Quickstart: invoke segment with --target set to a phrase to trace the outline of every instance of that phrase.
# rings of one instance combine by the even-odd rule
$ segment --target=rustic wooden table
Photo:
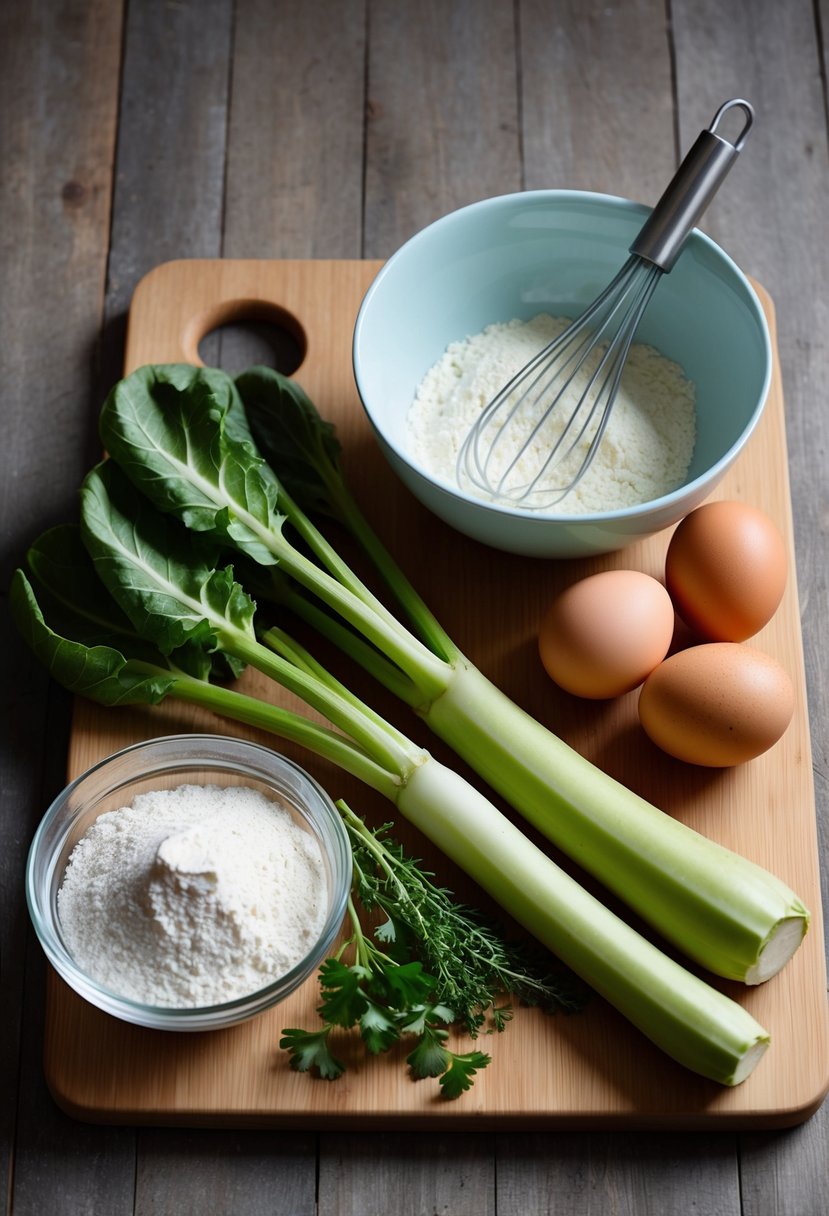
[[[824,641],[829,553],[827,293],[829,262],[825,0],[444,0],[308,0],[7,0],[0,12],[0,110],[3,441],[0,445],[3,588],[34,534],[74,512],[76,484],[96,454],[95,417],[104,392],[120,373],[126,311],[137,280],[156,263],[180,257],[383,258],[421,226],[461,204],[490,195],[546,185],[585,188],[653,201],[685,148],[726,96],[747,96],[758,110],[749,150],[702,226],[770,291],[777,307],[819,816],[825,832],[829,669]],[[45,963],[27,922],[22,877],[27,845],[45,807],[64,781],[70,700],[50,682],[3,621],[2,872],[0,1074],[3,1193],[14,1216],[69,1213],[316,1213],[331,1216],[589,1213],[816,1216],[826,1211],[829,1122],[826,1106],[802,1126],[780,1133],[327,1133],[110,1128],[75,1123],[54,1107],[41,1073]]]

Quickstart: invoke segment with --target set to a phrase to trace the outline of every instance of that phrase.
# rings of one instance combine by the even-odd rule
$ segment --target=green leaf
[[[489,1056],[478,1051],[463,1054],[449,1053],[450,1059],[449,1067],[440,1078],[440,1087],[445,1098],[453,1099],[458,1097],[470,1088],[477,1071],[485,1067],[491,1062]]]
[[[443,1045],[449,1034],[444,1030],[426,1026],[414,1049],[407,1057],[406,1061],[416,1079],[441,1076],[450,1063],[450,1053]]]
[[[469,1089],[477,1072],[490,1063],[490,1056],[477,1051],[462,1054],[453,1052],[445,1046],[448,1035],[447,1031],[431,1026],[426,1026],[416,1046],[406,1059],[415,1078],[439,1077],[443,1096],[450,1099],[456,1098]]]
[[[63,524],[50,529],[35,540],[27,552],[28,565],[39,586],[50,594],[56,605],[61,605],[65,611],[78,617],[79,626],[98,642],[105,637],[138,637],[128,619],[109,595],[96,573],[92,562],[84,546],[77,525]],[[88,636],[75,638],[86,641]]]
[[[383,970],[380,981],[387,994],[389,1003],[399,1010],[427,1001],[434,988],[435,978],[425,971],[421,962],[414,960],[406,963],[388,965]]]
[[[368,999],[362,987],[369,974],[366,969],[356,964],[347,966],[335,959],[328,958],[320,969],[320,984],[324,994],[324,999],[318,1011],[323,1020],[348,1029],[358,1023],[368,1007]]]
[[[159,509],[176,515],[188,528],[231,542],[262,564],[275,564],[276,558],[257,530],[279,533],[283,521],[277,510],[279,484],[254,447],[232,379],[217,369],[191,368],[180,365],[157,365],[140,368],[112,388],[100,415],[100,431],[104,446],[130,479]]]
[[[373,1001],[369,1000],[364,1011],[359,1020],[360,1032],[368,1050],[374,1055],[388,1050],[399,1038],[399,1031],[393,1019],[382,1006]]]
[[[311,516],[322,514],[343,523],[358,541],[411,619],[423,641],[438,655],[451,662],[458,657],[458,650],[401,570],[361,512],[346,482],[341,465],[341,448],[333,425],[323,420],[301,387],[272,369],[255,367],[237,377],[236,382],[255,441],[284,488],[301,509]]]
[[[279,1043],[280,1048],[287,1050],[291,1056],[291,1067],[297,1071],[306,1072],[316,1067],[321,1078],[328,1080],[338,1079],[345,1070],[345,1065],[331,1053],[328,1042],[328,1038],[331,1027],[330,1025],[315,1033],[296,1028],[288,1028],[283,1031]]]
[[[147,663],[127,659],[116,648],[101,645],[91,646],[62,636],[47,625],[32,587],[22,570],[17,570],[13,576],[10,591],[11,614],[22,636],[56,681],[69,690],[108,706],[159,703],[177,684],[175,673],[158,668],[152,671]]]
[[[156,647],[141,636],[105,588],[82,541],[79,526],[63,523],[43,533],[30,547],[27,557],[41,609],[51,629],[65,638],[88,646],[109,646],[121,651],[126,658],[166,667],[167,663]],[[199,679],[207,679],[210,673],[225,658],[221,654],[209,655],[201,645],[188,643],[176,651],[173,667]]]
[[[396,961],[419,958],[432,977],[430,989],[410,998],[411,1005],[437,999],[446,1005],[474,1036],[488,1017],[494,1029],[503,1030],[511,1014],[502,997],[511,994],[530,1004],[540,1004],[549,1010],[581,1008],[586,999],[586,988],[566,968],[556,966],[546,951],[526,938],[508,941],[496,925],[477,910],[459,903],[452,892],[433,883],[433,874],[389,835],[389,823],[371,830],[342,800],[338,804],[352,843],[357,898],[366,911],[381,910],[387,915],[376,934]]]
[[[423,1034],[426,1028],[436,1019],[448,1025],[452,1024],[456,1019],[455,1012],[446,1005],[425,1003],[420,1005],[416,1005],[407,1010],[400,1021],[401,1032],[418,1035]]]
[[[155,511],[111,461],[106,461],[88,473],[81,490],[83,541],[102,580],[139,633],[152,641],[167,655],[190,640],[216,647],[216,631],[231,627],[253,639],[254,604],[233,578],[231,568],[214,569],[212,548],[182,528],[177,522]]]
[[[395,944],[398,939],[398,930],[395,922],[389,915],[386,920],[377,925],[373,934],[377,940],[385,944]]]
[[[431,1007],[427,1002],[423,1004],[416,1005],[400,1013],[399,1026],[401,1033],[419,1036],[423,1034],[428,1024]]]
[[[341,482],[340,463],[341,448],[333,425],[322,420],[312,402],[297,383],[268,367],[253,367],[236,378],[236,386],[243,402],[253,436],[260,451],[278,473],[281,484],[305,512],[337,516],[331,497],[332,485]]]

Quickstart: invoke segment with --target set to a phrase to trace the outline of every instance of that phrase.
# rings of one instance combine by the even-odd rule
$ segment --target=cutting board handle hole
[[[274,368],[285,375],[292,375],[303,363],[307,350],[307,338],[303,327],[296,317],[276,304],[257,299],[237,299],[218,303],[198,314],[186,325],[182,341],[187,362],[222,368],[229,373],[235,374],[257,364]]]

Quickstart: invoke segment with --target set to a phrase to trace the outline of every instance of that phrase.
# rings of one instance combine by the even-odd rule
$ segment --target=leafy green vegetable
[[[175,676],[159,667],[153,669],[141,662],[129,661],[113,647],[74,642],[49,627],[46,623],[30,582],[20,569],[13,574],[10,590],[11,612],[25,640],[51,673],[60,673],[60,683],[69,690],[108,706],[126,705],[136,703],[155,704],[167,697],[175,682]]]
[[[290,599],[292,609],[344,649],[390,689],[414,707],[430,727],[549,840],[626,902],[636,913],[689,956],[719,975],[749,983],[763,982],[782,968],[797,948],[808,926],[809,914],[800,899],[775,876],[670,817],[589,763],[497,690],[448,637],[364,517],[345,483],[337,445],[308,398],[276,371],[256,367],[236,380],[256,443],[269,459],[275,476],[282,477],[281,447],[286,432],[296,429],[302,441],[290,446],[291,522],[303,507],[314,512],[321,485],[325,490],[324,509],[352,532],[411,620],[415,630],[447,668],[443,691],[433,697],[413,666],[406,673],[414,687],[404,689],[387,678],[388,669],[298,594]],[[308,436],[316,424],[325,438],[315,441]]]
[[[312,507],[322,500],[354,532],[414,623],[419,638],[408,632],[331,548],[279,480],[282,471],[264,463],[241,426],[235,389],[218,387],[215,371],[202,384],[194,377],[170,400],[174,369],[154,369],[163,380],[163,400],[145,372],[126,379],[109,397],[100,416],[103,441],[137,484],[159,507],[272,568],[274,564],[303,591],[290,597],[291,607],[344,648],[420,714],[427,724],[556,845],[604,883],[684,953],[719,974],[755,984],[775,973],[795,951],[808,923],[808,911],[788,887],[766,871],[696,833],[602,773],[500,693],[453,644],[364,520],[344,483],[335,439],[304,394],[277,373],[258,368],[237,380],[257,440],[264,438],[266,414],[282,438],[290,431],[286,470],[293,489]],[[288,521],[316,560],[310,560],[285,535]],[[308,595],[319,598],[325,611],[313,605]]]
[[[230,567],[217,565],[216,546],[233,543],[248,561],[263,548],[278,561],[278,569],[334,614],[399,671],[409,702],[450,741],[477,758],[484,773],[494,757],[507,765],[522,795],[539,793],[574,823],[597,852],[614,858],[613,822],[624,837],[625,794],[568,750],[502,696],[453,648],[450,662],[410,633],[354,575],[285,492],[248,441],[234,393],[216,390],[216,377],[157,368],[149,397],[139,376],[105,406],[117,456],[90,473],[82,492],[82,535],[96,572],[139,636],[159,650],[167,671],[185,646],[254,666],[328,719],[330,727],[184,673],[174,675],[166,695],[186,699],[302,743],[377,789],[525,928],[675,1060],[724,1084],[737,1084],[753,1069],[769,1038],[747,1010],[682,968],[586,892],[475,788],[367,706],[277,625],[256,634],[255,606]],[[633,887],[655,872],[656,895],[643,903],[681,907],[678,916],[665,915],[669,927],[696,914],[703,947],[720,933],[745,956],[756,950],[761,926],[774,932],[774,915],[792,894],[769,886],[758,900],[730,887],[759,885],[748,868],[739,871],[739,883],[710,878],[711,859],[739,868],[741,860],[723,851],[692,856],[692,881],[669,875],[664,863],[648,869],[647,852],[660,852],[639,824],[637,861],[631,831],[613,864],[631,866]],[[30,596],[18,596],[19,618],[35,645],[44,646],[54,675],[77,680],[77,648],[72,663]],[[382,1045],[401,997],[388,997],[399,978],[390,944],[384,955],[395,963],[379,988],[365,989],[366,1032],[372,1045]],[[407,1011],[406,1025],[441,1030],[440,1002],[430,999]],[[91,696],[134,661],[126,650],[107,648],[104,678],[90,688]],[[548,773],[551,749],[561,763],[563,796]],[[685,865],[693,852],[684,836],[671,857]],[[460,1084],[475,1060],[457,1063],[450,1085]],[[126,400],[132,433],[117,420]],[[186,442],[197,435],[200,452],[189,454]],[[287,538],[286,520],[302,548]],[[170,410],[170,426],[156,414]],[[435,1032],[430,1047],[443,1045]],[[163,517],[150,505],[157,498]]]
[[[265,730],[301,744],[374,786],[373,775],[381,787],[387,778],[350,739],[302,716],[230,688],[218,687],[207,680],[211,659],[225,658],[188,645],[167,656],[138,634],[100,583],[86,550],[76,545],[80,531],[70,524],[43,535],[29,550],[31,581],[21,569],[13,575],[10,600],[12,615],[19,630],[55,680],[68,689],[105,705],[154,704],[168,697],[204,707],[220,715]],[[51,565],[42,561],[42,554],[62,547],[65,560]],[[37,576],[48,574],[48,583]]]
[[[253,439],[294,504],[294,513],[322,514],[338,520],[352,532],[385,580],[412,622],[419,636],[435,655],[451,664],[459,655],[457,647],[403,574],[361,512],[347,485],[341,463],[341,448],[333,426],[321,418],[314,405],[298,384],[270,368],[254,367],[237,377],[236,382]]]
[[[478,1070],[486,1066],[490,1061],[488,1056],[478,1051],[460,1054],[452,1052],[444,1046],[449,1032],[437,1026],[427,1025],[419,1041],[406,1060],[414,1075],[421,1078],[439,1076],[443,1095],[448,1098],[456,1098],[469,1089]]]
[[[173,670],[170,656],[159,655],[155,667],[111,647],[96,648],[55,634],[45,622],[26,575],[18,571],[12,605],[16,621],[39,653],[43,653],[53,677],[74,688],[79,657],[103,654],[107,663],[101,680],[84,684],[84,692],[108,705],[122,692],[121,675],[124,665],[153,677],[145,686],[135,680],[129,688],[129,699],[154,702],[160,694],[184,700],[298,742],[362,779],[390,799],[536,937],[555,952],[666,1052],[689,1068],[731,1085],[748,1076],[768,1040],[766,1033],[744,1009],[679,967],[576,884],[466,782],[410,743],[407,760],[400,754],[396,771],[351,738],[287,710]],[[282,644],[303,673],[336,698],[341,687],[296,646],[290,646]],[[409,1012],[408,1025],[425,1026],[425,1011]],[[67,569],[63,597],[69,603],[73,581]],[[348,695],[344,708],[358,712],[359,701]],[[377,715],[364,707],[367,723],[378,725]],[[84,629],[89,629],[81,602],[76,606]],[[323,1054],[321,1039],[304,1050]],[[130,566],[120,569],[129,586]],[[207,647],[214,644],[213,630],[208,630]],[[170,557],[174,567],[181,554]]]
[[[275,565],[347,620],[404,672],[419,692],[435,697],[445,690],[448,678],[445,664],[398,622],[352,572],[302,512],[297,510],[273,473],[249,442],[239,438],[238,423],[228,432],[226,418],[233,414],[231,393],[216,393],[214,371],[206,385],[180,392],[171,405],[167,381],[162,395],[147,374],[137,372],[120,383],[109,395],[101,411],[100,428],[103,445],[137,488],[162,512],[174,514],[187,526],[235,549],[266,566]],[[319,561],[313,561],[288,540],[283,529],[288,519]]]
[[[280,484],[307,514],[325,514],[339,519],[342,515],[342,505],[336,505],[338,493],[344,485],[340,467],[341,448],[333,425],[322,420],[311,401],[298,383],[282,377],[273,378],[268,368],[252,368],[237,377],[236,387],[244,402],[244,412],[258,438],[258,446],[272,465],[278,463]],[[271,459],[278,452],[278,462]]]

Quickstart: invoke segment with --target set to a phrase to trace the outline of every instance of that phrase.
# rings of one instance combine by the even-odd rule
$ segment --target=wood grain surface
[[[93,418],[123,365],[126,310],[136,284],[154,265],[179,257],[385,259],[417,229],[460,203],[525,187],[556,186],[604,190],[652,202],[683,151],[726,96],[745,95],[758,110],[750,146],[702,226],[769,289],[776,305],[821,858],[826,859],[829,753],[829,579],[828,293],[827,0],[434,0],[128,0],[7,0],[0,8],[0,370],[3,387],[0,492],[3,586],[38,530],[75,515],[77,484],[98,450]],[[18,644],[0,595],[7,644],[0,652],[4,724],[0,758],[0,1187],[13,1216],[192,1216],[204,1212],[272,1216],[590,1216],[825,1216],[829,1103],[802,1125],[782,1132],[496,1132],[232,1131],[85,1125],[62,1114],[46,1089],[42,1067],[45,967],[24,907],[23,868],[36,823],[64,781],[71,702]],[[255,349],[248,333],[222,331],[210,345],[210,360],[240,368]],[[820,873],[827,906],[829,866]]]
[[[660,577],[669,530],[614,555],[569,562],[512,558],[461,537],[421,508],[386,468],[357,399],[351,369],[351,339],[358,306],[381,262],[195,260],[166,263],[145,276],[135,292],[128,325],[125,372],[150,362],[198,362],[203,338],[225,322],[264,317],[305,333],[308,351],[296,375],[327,420],[335,422],[347,470],[366,511],[470,658],[519,702],[607,771],[696,829],[777,872],[813,910],[812,932],[782,975],[755,989],[725,986],[771,1033],[773,1046],[750,1080],[729,1090],[689,1074],[666,1059],[600,1000],[576,1018],[551,1018],[535,1010],[519,1009],[507,1033],[487,1043],[495,1060],[460,1101],[441,1102],[430,1085],[411,1083],[398,1051],[367,1063],[352,1051],[348,1074],[334,1085],[292,1072],[277,1045],[282,1026],[314,1025],[319,993],[315,977],[277,1008],[231,1031],[193,1035],[150,1033],[100,1014],[51,975],[47,1008],[46,1070],[55,1098],[78,1118],[122,1121],[333,1126],[356,1119],[377,1126],[477,1123],[700,1127],[729,1124],[785,1127],[811,1116],[829,1089],[829,1023],[826,1011],[815,814],[794,559],[785,596],[776,616],[751,643],[774,655],[792,675],[798,692],[796,718],[779,744],[752,763],[727,771],[701,770],[666,758],[649,745],[636,723],[636,693],[597,706],[556,691],[543,673],[534,648],[538,623],[554,591],[586,573],[613,566],[638,568]],[[76,705],[69,757],[70,778],[127,743],[184,729],[249,734],[204,712],[177,706],[112,711],[81,700]],[[777,521],[793,554],[782,393],[778,371],[761,426],[716,494],[757,504]],[[378,824],[390,813],[381,800],[322,761],[276,744],[312,771],[333,797],[344,797]],[[256,695],[295,707],[299,703],[250,670],[241,683]],[[428,842],[417,839],[415,848],[446,882],[448,868]],[[406,710],[383,700],[385,714],[406,730]],[[457,766],[457,762],[429,738],[420,741]],[[764,292],[764,305],[774,326],[772,304]],[[360,687],[371,702],[377,692]]]

